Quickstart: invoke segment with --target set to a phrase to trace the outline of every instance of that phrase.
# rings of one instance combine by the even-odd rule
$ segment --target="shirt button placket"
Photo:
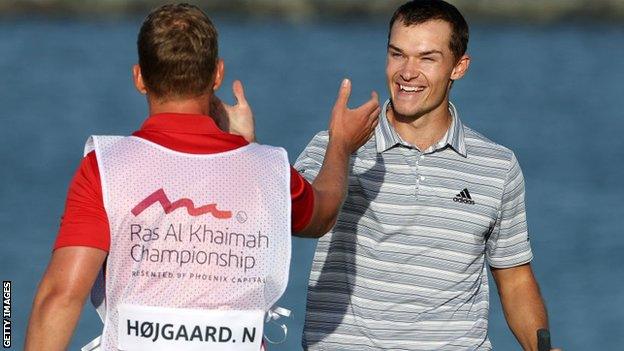
[[[419,166],[419,161],[420,153],[416,148],[410,147],[405,146],[400,148],[405,159],[411,170],[414,175],[414,181],[412,184],[414,197],[417,199],[420,185]]]

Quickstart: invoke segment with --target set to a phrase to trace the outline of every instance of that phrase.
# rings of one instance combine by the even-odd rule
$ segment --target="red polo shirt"
[[[69,187],[65,209],[54,248],[69,246],[87,246],[109,251],[110,235],[108,219],[103,203],[100,176],[94,151],[84,157]],[[208,154],[229,151],[249,144],[243,137],[221,131],[211,117],[199,115],[179,114],[167,114],[151,115],[137,132],[133,132],[134,136],[140,137],[177,151],[196,154]],[[310,184],[291,166],[292,231],[296,232],[305,228],[311,219],[314,202],[313,190]]]

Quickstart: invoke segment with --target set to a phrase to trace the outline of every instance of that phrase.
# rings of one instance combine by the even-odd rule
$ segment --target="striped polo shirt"
[[[448,105],[453,121],[444,137],[424,152],[402,140],[387,119],[388,100],[382,110],[379,123],[372,138],[351,156],[348,194],[334,229],[318,240],[309,281],[303,347],[307,350],[491,350],[491,345],[487,337],[489,297],[486,263],[492,267],[505,268],[525,264],[532,259],[525,214],[523,174],[513,152],[463,125],[454,106]],[[296,161],[295,168],[310,181],[317,177],[329,138],[327,132],[319,132]]]

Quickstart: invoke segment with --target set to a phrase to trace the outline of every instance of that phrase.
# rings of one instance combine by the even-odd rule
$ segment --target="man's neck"
[[[149,114],[152,115],[163,113],[196,114],[194,115],[210,115],[210,106],[211,94],[205,94],[200,96],[192,98],[174,99],[164,99],[150,98],[148,95],[148,102]]]
[[[400,115],[394,112],[391,104],[388,105],[387,115],[389,121],[401,138],[403,140],[415,146],[422,151],[426,150],[440,140],[447,132],[452,122],[452,117],[448,108],[448,101],[446,100],[435,109],[417,117],[409,117]]]

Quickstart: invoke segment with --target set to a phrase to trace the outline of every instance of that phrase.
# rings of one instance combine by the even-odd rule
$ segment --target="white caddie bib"
[[[291,244],[291,226],[290,169],[285,149],[254,144],[218,154],[200,155],[177,152],[137,137],[94,136],[86,143],[85,154],[95,149],[100,174],[104,204],[110,224],[111,242],[105,270],[94,286],[92,299],[104,321],[104,329],[101,341],[101,350],[224,350],[258,351],[262,342],[264,316],[284,292],[288,278]]]
[[[119,305],[118,348],[122,350],[146,350],[163,351],[183,349],[200,351],[204,350],[223,351],[233,350],[248,351],[259,351],[262,336],[264,311],[208,310],[186,309],[180,309],[133,305]]]

